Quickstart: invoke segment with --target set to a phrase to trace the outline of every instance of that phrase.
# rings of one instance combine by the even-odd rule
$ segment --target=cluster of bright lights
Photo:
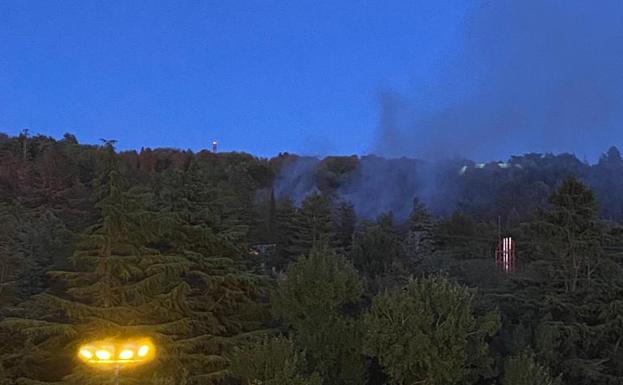
[[[125,365],[132,364],[142,364],[154,358],[155,354],[155,348],[151,340],[144,338],[128,340],[121,341],[108,340],[93,342],[81,346],[78,351],[78,357],[86,363],[100,366],[104,366],[114,364],[121,364]]]
[[[508,162],[500,162],[496,163],[490,163],[491,165],[495,164],[498,167],[502,169],[517,168],[521,169],[523,168],[520,164],[516,164]],[[471,166],[465,165],[464,164],[459,171],[459,175],[464,175],[469,168]],[[483,169],[488,166],[487,165],[486,163],[478,163],[473,165],[474,168],[479,169]]]

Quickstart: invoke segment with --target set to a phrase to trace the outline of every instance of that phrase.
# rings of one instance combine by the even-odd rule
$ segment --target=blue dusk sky
[[[148,147],[207,148],[215,138],[223,151],[246,151],[261,156],[272,156],[285,151],[306,154],[379,154],[389,156],[504,158],[516,153],[569,151],[594,160],[611,145],[623,145],[623,1],[532,0],[292,1],[255,0],[190,1],[1,0],[0,5],[0,132],[15,134],[24,129],[55,137],[71,131],[84,143],[97,143],[99,138],[116,139],[120,149]]]

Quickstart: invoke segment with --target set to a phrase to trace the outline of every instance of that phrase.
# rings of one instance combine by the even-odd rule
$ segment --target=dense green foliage
[[[269,160],[238,153],[193,152],[164,149],[116,152],[112,140],[100,146],[80,145],[71,134],[59,140],[24,133],[17,137],[0,136],[0,385],[114,384],[114,373],[86,367],[76,357],[76,349],[83,341],[105,337],[150,336],[159,348],[155,362],[119,374],[123,385],[262,384],[356,385],[413,384],[438,385],[617,385],[623,383],[623,227],[623,159],[614,147],[595,165],[586,165],[570,155],[528,155],[514,157],[503,166],[450,161],[434,167],[418,160],[345,157],[330,157],[320,160],[284,154]],[[493,260],[498,233],[517,239],[519,264],[513,273],[502,273]],[[423,172],[437,182],[434,198],[424,187],[416,197],[403,176]],[[306,165],[297,183],[309,189],[283,189],[283,176],[298,169],[301,161]],[[372,216],[390,188],[399,192],[385,207],[397,209]],[[364,181],[375,190],[354,191]],[[383,177],[369,179],[370,171],[384,171]],[[387,185],[386,175],[394,177],[395,186]]]
[[[244,379],[250,384],[259,385],[321,385],[320,377],[315,373],[307,379],[301,373],[305,370],[306,364],[303,352],[299,351],[291,340],[281,337],[273,338],[264,338],[251,344],[236,348],[232,354],[231,365],[231,372]]]
[[[505,385],[556,385],[560,383],[559,378],[553,378],[545,367],[536,362],[532,356],[524,353],[515,357],[510,357],[504,365],[504,376],[502,384]]]
[[[378,357],[381,364],[386,368],[392,384],[423,384],[438,385],[471,384],[480,376],[486,376],[489,371],[488,346],[486,340],[496,333],[499,326],[498,315],[492,312],[481,319],[476,317],[472,302],[474,296],[468,289],[443,278],[432,277],[413,280],[404,288],[389,290],[374,298],[370,311],[365,317],[366,335],[365,349],[372,356]]]
[[[310,367],[321,374],[325,380],[332,384],[354,385],[363,383],[365,375],[362,347],[362,337],[360,321],[348,313],[348,307],[356,304],[362,295],[363,289],[356,270],[342,257],[334,254],[330,250],[314,248],[308,256],[303,256],[290,265],[273,299],[274,314],[285,321],[295,332],[296,341],[306,348]]]

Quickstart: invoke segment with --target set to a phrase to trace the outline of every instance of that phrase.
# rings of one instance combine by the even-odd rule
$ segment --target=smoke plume
[[[511,154],[527,152],[553,152],[568,151],[593,160],[610,145],[620,144],[623,138],[623,26],[623,1],[607,0],[595,2],[571,0],[501,0],[479,2],[469,10],[465,23],[463,47],[451,58],[444,61],[443,77],[434,80],[434,94],[418,94],[418,89],[409,97],[386,91],[380,94],[381,117],[376,152],[386,156],[417,156],[427,159],[444,157],[463,156],[481,160],[505,159]]]
[[[465,158],[481,161],[507,160],[510,155],[534,152],[549,153],[570,152],[593,161],[610,146],[623,143],[623,0],[588,1],[570,0],[482,0],[475,3],[466,16],[461,47],[442,63],[441,77],[429,80],[434,86],[402,93],[386,89],[379,93],[380,117],[375,153],[388,158],[413,157],[427,161],[397,159],[384,161],[374,157],[362,157],[356,170],[336,192],[338,198],[352,201],[359,216],[369,218],[391,210],[398,218],[408,215],[414,197],[420,198],[436,213],[447,213],[455,209],[458,187],[452,184]],[[303,160],[284,168],[276,186],[281,195],[295,195],[297,202],[316,188],[311,175],[318,161]]]
[[[279,198],[287,198],[292,200],[296,205],[300,205],[306,196],[314,192],[318,191],[314,177],[315,172],[320,162],[318,158],[306,156],[307,157],[297,157],[290,159],[282,166],[278,175],[273,184],[274,194]]]

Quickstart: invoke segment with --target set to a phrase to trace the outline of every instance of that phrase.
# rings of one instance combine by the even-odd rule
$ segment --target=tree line
[[[166,149],[118,152],[111,140],[98,145],[82,145],[69,133],[61,140],[27,134],[0,137],[0,345],[0,384],[113,384],[110,373],[85,367],[77,361],[76,350],[83,341],[109,337],[149,336],[159,348],[156,362],[122,374],[121,383],[144,385],[234,384],[429,385],[620,384],[623,379],[623,353],[620,348],[623,329],[623,273],[620,255],[622,229],[615,220],[604,221],[595,193],[571,172],[557,180],[546,199],[505,224],[503,232],[518,241],[518,271],[504,274],[495,264],[493,254],[498,234],[496,210],[474,213],[474,206],[462,206],[449,215],[438,216],[416,197],[410,197],[411,213],[405,221],[388,212],[372,219],[359,217],[352,203],[338,199],[329,186],[307,196],[299,203],[274,193],[273,184],[288,155],[263,160],[246,154],[180,151]],[[328,167],[335,175],[350,170],[334,158],[340,167]],[[616,158],[617,153],[609,153],[602,162]]]

